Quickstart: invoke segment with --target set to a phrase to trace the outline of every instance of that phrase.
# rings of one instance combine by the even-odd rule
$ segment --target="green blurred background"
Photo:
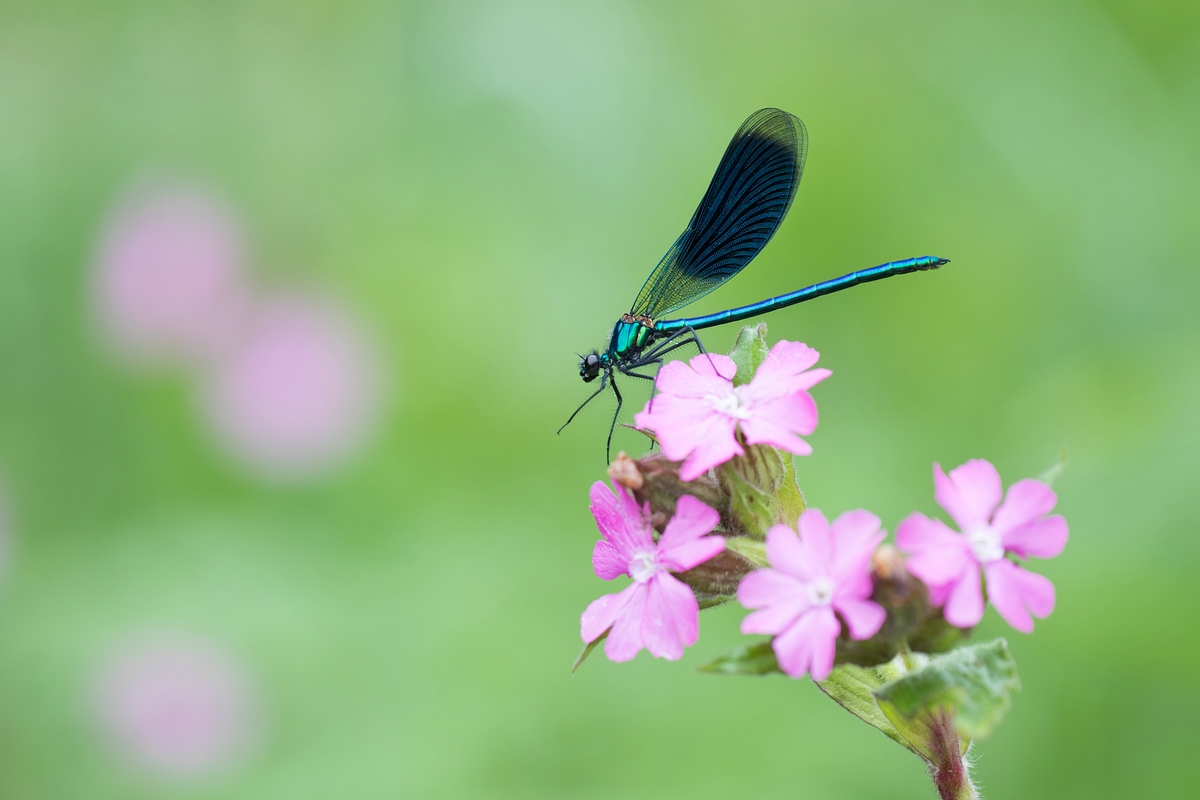
[[[1200,6],[1191,1],[1034,3],[559,3],[541,0],[424,3],[4,3],[0,11],[0,465],[7,551],[0,580],[0,798],[728,798],[930,798],[934,793],[916,758],[837,708],[806,681],[701,677],[693,667],[738,642],[738,608],[705,612],[700,640],[681,662],[591,660],[573,677],[580,610],[611,587],[592,575],[587,486],[603,475],[603,439],[612,405],[599,402],[559,437],[553,433],[584,395],[574,354],[598,345],[688,219],[733,131],[753,109],[775,105],[802,116],[811,134],[807,170],[787,223],[750,270],[693,308],[714,311],[888,260],[933,253],[954,260],[946,269],[872,285],[769,316],[770,335],[813,344],[835,376],[814,391],[823,417],[799,476],[810,503],[830,513],[866,506],[890,529],[912,509],[934,513],[930,468],[985,456],[1011,481],[1042,472],[1066,445],[1071,464],[1056,486],[1073,535],[1063,557],[1037,566],[1058,585],[1059,608],[1029,637],[1011,631],[990,611],[977,637],[1008,635],[1025,684],[1003,726],[978,747],[977,775],[989,798],[1183,797],[1194,784],[1199,553],[1194,506],[1200,467],[1200,269]],[[376,422],[351,459],[308,480],[269,480],[222,450],[203,419],[194,371],[132,368],[98,334],[91,297],[98,239],[115,201],[140,175],[189,175],[223,197],[245,233],[248,267],[258,285],[321,287],[368,331],[385,389]],[[234,757],[185,775],[153,768],[113,740],[95,699],[104,664],[146,636],[197,642],[239,665],[252,730]],[[707,335],[709,349],[728,349],[734,329]],[[621,431],[618,447],[641,448],[637,435]]]

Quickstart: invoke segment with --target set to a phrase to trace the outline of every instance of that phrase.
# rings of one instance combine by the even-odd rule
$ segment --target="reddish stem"
[[[954,725],[952,715],[947,712],[941,712],[934,717],[934,722],[930,727],[931,737],[930,746],[934,759],[930,764],[930,773],[941,800],[973,800],[978,797],[970,780],[966,764],[962,755],[961,743]]]

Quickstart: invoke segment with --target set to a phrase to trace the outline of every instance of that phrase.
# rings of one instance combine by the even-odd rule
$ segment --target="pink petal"
[[[1050,517],[1030,522],[1004,533],[1000,539],[1006,551],[1012,552],[1022,558],[1034,557],[1043,558],[1051,558],[1060,554],[1064,548],[1069,536],[1068,526],[1063,516],[1055,515]]]
[[[845,512],[835,519],[831,527],[835,550],[832,569],[830,574],[835,583],[849,587],[862,584],[865,576],[868,595],[870,590],[870,581],[869,577],[871,560],[877,547],[886,536],[886,532],[880,529],[880,519],[870,512],[860,509]]]
[[[949,595],[950,591],[954,586],[953,582],[940,585],[927,584],[930,604],[934,607],[942,607]]]
[[[749,444],[769,444],[802,455],[811,454],[811,446],[798,437],[802,435],[809,435],[816,429],[818,422],[818,411],[814,400],[806,391],[751,406],[751,416],[741,421],[740,426]]]
[[[975,563],[974,558],[964,537],[954,532],[939,520],[934,520],[915,512],[900,523],[896,531],[896,544],[898,548],[910,554],[905,564],[907,571],[919,578],[931,587],[944,585],[953,581],[969,566]]]
[[[966,531],[988,523],[1002,496],[1002,486],[1000,477],[994,466],[985,460],[975,458],[952,470],[948,476],[944,474],[939,464],[934,464],[935,501],[945,509],[958,524],[961,530]]]
[[[808,371],[819,359],[819,353],[803,343],[780,341],[773,347],[744,391],[744,396],[748,399],[762,401],[808,389],[830,375],[830,371],[825,369]]]
[[[592,642],[612,626],[617,618],[623,614],[635,592],[638,584],[633,584],[620,592],[603,596],[590,604],[581,616],[581,636],[584,642]]]
[[[798,456],[806,456],[811,455],[813,451],[812,447],[808,442],[784,428],[780,427],[769,421],[752,417],[741,421],[740,426],[748,444],[763,444],[779,448]]]
[[[814,680],[824,680],[831,671],[835,654],[836,640],[842,629],[831,608],[827,607],[813,609],[803,615],[788,629],[774,638],[772,645],[781,669],[792,678],[800,678],[807,672],[811,673]]]
[[[629,559],[623,555],[608,541],[601,539],[596,542],[592,557],[593,567],[596,575],[604,580],[611,580],[619,576],[628,574],[628,567]]]
[[[659,395],[652,400],[653,411],[641,412],[635,416],[635,426],[655,432],[666,458],[681,462],[698,449],[709,450],[716,448],[732,454],[741,454],[741,449],[734,436],[737,420],[716,410],[710,399],[687,399],[666,395]],[[715,463],[721,463],[732,456],[726,455]]]
[[[967,628],[977,625],[982,619],[984,608],[979,567],[972,563],[963,573],[951,588],[944,607],[944,618],[956,627]]]
[[[728,356],[716,354],[701,354],[690,359],[689,364],[698,375],[716,377],[731,382],[737,371],[736,363]]]
[[[647,603],[648,583],[635,583],[623,590],[622,595],[628,594],[627,602],[613,622],[604,646],[606,656],[612,661],[617,662],[630,661],[644,646],[642,635],[642,623]]]
[[[761,608],[774,605],[791,603],[799,598],[807,601],[807,591],[800,580],[776,569],[766,568],[753,571],[742,578],[738,587],[737,594],[739,602],[747,608]]]
[[[1034,627],[1030,612],[1040,618],[1048,616],[1053,610],[1055,603],[1055,591],[1052,582],[1043,576],[1027,571],[1005,559],[1000,559],[984,566],[987,578],[988,599],[998,612],[1014,629],[1026,633],[1032,632]]]
[[[651,655],[669,660],[679,660],[685,647],[695,643],[698,636],[698,604],[690,588],[668,574],[658,573],[647,582],[648,596],[645,612],[642,622],[642,636]]]
[[[668,522],[658,545],[657,555],[659,563],[672,571],[684,571],[708,560],[724,549],[724,539],[720,537],[705,537],[719,524],[719,513],[691,495],[684,495],[679,498],[675,513]]]
[[[1032,479],[1023,479],[1010,486],[1003,502],[997,510],[992,521],[993,529],[1001,534],[1047,515],[1053,510],[1057,500],[1056,494],[1047,484]]]
[[[778,634],[787,628],[811,607],[806,597],[796,597],[789,601],[773,605],[753,612],[745,617],[742,621],[740,629],[743,634]]]
[[[598,481],[590,488],[591,510],[603,537],[613,544],[614,548],[627,559],[636,553],[651,549],[653,545],[649,524],[643,512],[623,486],[616,485],[616,495],[602,482]]]
[[[802,513],[798,521],[801,549],[806,555],[806,561],[810,569],[816,573],[827,574],[832,568],[834,552],[834,543],[830,526],[827,519],[819,509],[810,508]]]
[[[701,375],[686,363],[679,361],[672,361],[663,366],[658,375],[656,382],[656,390],[660,394],[682,398],[700,398],[714,394],[722,395],[728,393],[731,384],[729,380],[712,374],[710,369]]]
[[[798,377],[795,384],[806,391],[829,377],[833,374],[831,370],[823,368],[810,370]]]
[[[849,598],[835,598],[833,604],[834,608],[842,617],[846,623],[852,638],[858,640],[868,639],[877,633],[882,626],[886,618],[886,610],[878,604],[869,600]]]
[[[672,548],[668,554],[659,553],[658,562],[670,572],[683,572],[708,561],[724,550],[726,544],[722,536],[708,536],[701,539],[683,543]]]
[[[635,415],[635,424],[638,428],[654,431],[656,435],[665,445],[664,453],[671,451],[674,455],[667,454],[673,460],[681,460],[703,441],[702,430],[717,424],[724,423],[732,434],[734,422],[730,417],[717,411],[711,400],[678,397],[671,395],[659,394],[648,402],[646,410]]]
[[[766,551],[771,565],[777,570],[805,581],[812,579],[816,573],[816,567],[809,562],[810,555],[802,548],[798,535],[786,525],[777,525],[768,530],[766,541]]]
[[[735,456],[744,454],[744,450],[738,443],[734,435],[735,424],[732,418],[721,415],[713,415],[720,418],[710,423],[706,428],[697,431],[702,437],[680,468],[680,477],[684,482],[694,480],[709,470],[724,463]],[[663,452],[675,461],[674,457],[668,454],[664,445]]]

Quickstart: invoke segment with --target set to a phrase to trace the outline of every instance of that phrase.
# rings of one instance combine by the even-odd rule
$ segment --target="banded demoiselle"
[[[696,331],[745,319],[864,283],[906,273],[935,269],[949,262],[933,255],[911,258],[867,268],[755,303],[697,317],[660,319],[704,296],[741,271],[767,244],[788,212],[801,179],[807,152],[807,133],[802,120],[780,109],[769,108],[754,112],[734,134],[701,201],[684,232],[674,242],[647,279],[629,312],[615,322],[607,348],[581,357],[579,373],[586,384],[600,377],[601,386],[578,407],[563,428],[593,399],[611,385],[618,403],[609,432],[606,455],[610,455],[612,435],[624,401],[615,381],[615,373],[654,382],[655,377],[638,370],[661,365],[667,355],[691,343],[705,353]]]

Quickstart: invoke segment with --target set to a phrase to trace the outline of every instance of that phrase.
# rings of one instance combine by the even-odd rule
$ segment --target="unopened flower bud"
[[[728,529],[728,499],[715,479],[707,474],[686,483],[679,476],[680,463],[669,460],[660,453],[652,453],[636,461],[630,460],[630,466],[618,467],[622,472],[614,476],[614,480],[622,482],[620,474],[632,467],[640,479],[641,486],[629,486],[639,504],[649,503],[651,511],[651,522],[654,528],[661,532],[667,521],[674,514],[679,498],[684,495],[691,495],[710,507],[716,509],[721,516],[723,531]],[[612,468],[616,468],[621,461],[619,455]]]
[[[742,578],[757,568],[756,564],[728,548],[712,558],[685,572],[677,573],[676,577],[693,589],[701,608],[706,608],[721,604],[733,598],[736,594],[738,585]]]
[[[872,557],[872,599],[887,611],[886,621],[874,638],[860,642],[839,638],[837,661],[871,666],[889,661],[905,646],[921,652],[932,653],[944,652],[954,646],[967,633],[946,623],[940,608],[931,606],[928,590],[924,583],[907,571],[904,556],[892,544],[881,544]]]
[[[637,462],[628,456],[624,451],[620,451],[615,459],[607,470],[607,474],[610,479],[632,491],[636,492],[644,486],[644,479],[638,468]]]

